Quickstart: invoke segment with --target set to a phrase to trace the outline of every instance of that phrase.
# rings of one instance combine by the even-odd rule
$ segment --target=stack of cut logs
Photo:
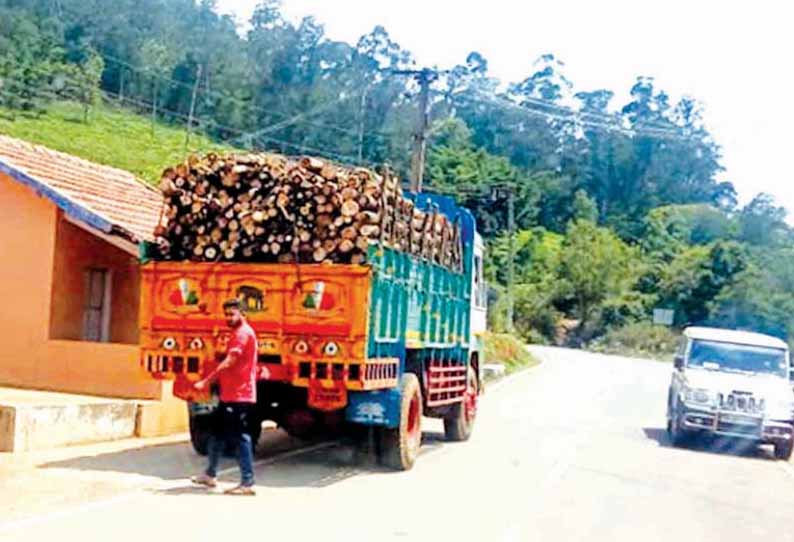
[[[459,225],[427,203],[418,205],[403,195],[398,179],[387,171],[381,175],[365,168],[349,168],[312,158],[293,159],[273,154],[209,154],[203,157],[192,156],[184,163],[164,171],[160,186],[165,198],[162,221],[155,231],[157,258],[167,260],[303,263],[364,263],[370,243],[379,243],[455,270],[461,269],[462,245]]]

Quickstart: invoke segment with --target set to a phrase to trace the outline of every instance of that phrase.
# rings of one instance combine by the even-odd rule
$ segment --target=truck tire
[[[382,465],[397,470],[410,470],[416,461],[421,443],[422,396],[419,381],[416,375],[411,373],[407,373],[402,376],[400,391],[401,395],[400,406],[400,420],[398,428],[381,428],[379,442],[379,460]]]
[[[792,451],[794,451],[794,441],[789,440],[784,442],[775,443],[774,448],[774,455],[776,459],[785,461],[789,461],[792,455]]]
[[[191,442],[194,450],[200,455],[204,456],[208,455],[208,449],[209,439],[211,435],[213,419],[212,415],[189,416],[189,426]],[[256,445],[261,435],[262,429],[262,424],[260,419],[259,423],[255,423],[247,430],[252,440],[252,450],[256,451]],[[223,453],[224,457],[235,457],[237,452],[236,447],[233,443],[226,443]]]
[[[191,442],[194,449],[199,455],[206,456],[208,453],[208,443],[211,432],[212,416],[210,415],[189,416],[189,426]]]
[[[479,388],[476,374],[472,366],[468,366],[466,391],[462,402],[454,405],[450,416],[444,418],[444,428],[447,441],[465,441],[469,439],[473,431],[476,413]]]
[[[297,438],[303,440],[310,440],[317,435],[318,429],[318,422],[317,417],[310,409],[296,409],[287,412],[279,423],[279,426],[283,428],[291,437]]]
[[[261,436],[262,430],[262,424],[263,420],[256,420],[252,422],[252,425],[249,429],[249,434],[251,438],[252,444],[252,450],[255,454],[257,445]]]

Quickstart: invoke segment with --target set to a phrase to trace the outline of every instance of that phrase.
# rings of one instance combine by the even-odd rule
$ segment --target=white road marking
[[[5,533],[50,522],[55,520],[73,516],[90,511],[108,507],[118,503],[127,501],[147,493],[153,490],[162,491],[183,487],[187,480],[179,480],[157,484],[153,487],[142,488],[106,499],[79,505],[75,507],[6,523],[0,523],[0,533]],[[269,465],[293,457],[335,446],[339,444],[339,440],[334,440],[304,447],[278,454],[268,458],[258,460],[253,463],[254,468]],[[217,471],[219,477],[236,471],[240,467],[234,466]]]

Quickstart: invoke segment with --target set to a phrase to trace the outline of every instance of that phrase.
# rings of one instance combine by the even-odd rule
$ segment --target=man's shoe
[[[238,486],[225,490],[224,494],[230,495],[251,496],[255,496],[256,492],[253,486],[239,485]]]
[[[205,474],[195,476],[191,477],[191,482],[198,485],[202,485],[210,488],[214,488],[217,486],[217,482],[216,478],[209,476]]]

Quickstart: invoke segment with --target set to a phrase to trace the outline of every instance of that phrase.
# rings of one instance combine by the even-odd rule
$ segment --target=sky
[[[791,28],[792,14],[787,2],[764,0],[737,2],[702,0],[668,0],[659,3],[642,0],[556,0],[537,2],[514,0],[283,0],[283,12],[293,21],[312,14],[324,25],[328,38],[351,42],[380,24],[423,65],[449,67],[463,62],[469,52],[477,50],[488,60],[491,73],[505,82],[521,80],[532,73],[532,64],[541,54],[552,53],[565,63],[565,74],[578,91],[605,88],[615,91],[617,102],[626,97],[637,76],[654,76],[657,88],[665,90],[672,98],[689,95],[704,103],[706,125],[723,150],[724,179],[735,183],[742,204],[760,192],[768,192],[790,211],[789,221],[794,221],[794,169],[789,158],[794,151],[794,74],[791,57],[794,47],[794,32]],[[218,9],[246,22],[258,1],[254,0],[218,0]]]

